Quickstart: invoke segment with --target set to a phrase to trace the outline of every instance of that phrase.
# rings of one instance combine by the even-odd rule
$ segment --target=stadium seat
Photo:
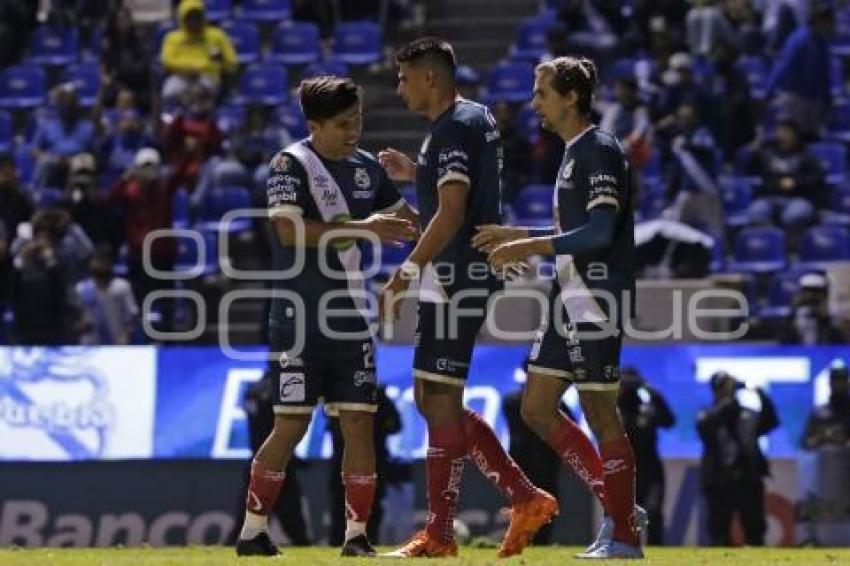
[[[42,208],[49,207],[63,200],[64,192],[62,189],[53,187],[44,187],[34,192],[33,197],[34,203],[37,207]]]
[[[533,143],[540,136],[540,127],[539,118],[536,111],[532,108],[530,104],[525,104],[518,111],[515,119],[517,130],[528,140]]]
[[[515,44],[513,45],[511,53],[514,58],[523,59],[528,59],[536,62],[547,52],[547,33],[552,24],[552,20],[536,17],[527,19],[523,21],[518,30]]]
[[[709,267],[710,273],[723,273],[726,269],[726,249],[722,238],[714,238],[714,244],[711,250],[711,257]]]
[[[349,70],[347,65],[343,61],[331,58],[315,62],[309,65],[302,71],[301,78],[306,79],[318,76],[328,75],[332,76],[345,77],[349,75]]]
[[[644,181],[643,189],[637,209],[640,214],[641,220],[652,220],[658,218],[666,206],[667,202],[665,187],[659,178],[649,178]]]
[[[724,214],[724,219],[727,226],[734,227],[739,227],[744,226],[750,223],[749,207],[753,199],[753,188],[747,177],[724,177],[720,179],[720,190]]]
[[[300,105],[297,100],[294,99],[278,107],[276,114],[279,123],[288,130],[291,136],[296,139],[306,137],[308,133],[306,121],[303,115]]]
[[[176,238],[177,250],[175,262],[173,268],[174,272],[181,273],[192,272],[196,267],[200,259],[200,253],[198,243],[194,238],[184,237]],[[217,231],[204,230],[200,232],[203,241],[204,251],[204,260],[201,274],[206,275],[217,273],[219,267],[218,254],[219,250],[218,246],[219,234]]]
[[[23,64],[5,69],[0,77],[0,105],[9,108],[31,108],[40,106],[44,104],[46,93],[46,82],[44,70],[40,66]]]
[[[553,222],[553,187],[549,185],[530,185],[520,189],[514,200],[515,221],[518,226],[551,226]]]
[[[766,301],[765,306],[761,308],[759,313],[761,318],[783,318],[789,316],[791,312],[791,302],[799,287],[798,282],[800,275],[799,271],[793,271],[786,273],[778,273],[773,275],[768,285]]]
[[[784,231],[774,227],[749,227],[741,230],[735,237],[733,247],[733,260],[729,265],[729,270],[733,272],[756,273],[767,273],[776,271],[786,267],[786,240]]]
[[[228,187],[220,187],[210,190],[201,204],[199,218],[196,228],[203,231],[215,231],[224,230],[228,232],[241,232],[251,227],[251,219],[247,217],[241,217],[225,224],[221,222],[223,216],[229,211],[251,207],[251,195],[249,190],[240,186],[232,186]]]
[[[506,101],[511,102],[519,102],[529,100],[533,89],[534,73],[532,65],[528,63],[518,62],[503,62],[493,67],[490,72],[488,83],[488,102]]]
[[[14,156],[19,179],[23,185],[28,186],[33,182],[34,178],[36,162],[31,148],[26,146],[22,146],[15,149]]]
[[[819,159],[826,174],[827,183],[834,185],[840,185],[846,180],[847,160],[847,152],[845,147],[842,143],[826,142],[820,142],[818,143],[813,143],[808,146],[810,152]]]
[[[231,104],[219,106],[216,113],[216,125],[221,131],[227,134],[232,133],[240,129],[244,122],[245,118],[245,107],[241,105]]]
[[[189,200],[187,192],[182,188],[175,191],[172,200],[172,227],[175,229],[189,229]]]
[[[80,50],[78,30],[74,27],[60,28],[42,25],[38,27],[32,37],[30,48],[31,59],[34,63],[52,65],[68,65],[78,60]]]
[[[291,13],[290,0],[242,0],[242,17],[249,20],[268,22],[286,20],[290,19]]]
[[[287,73],[285,67],[278,64],[253,64],[244,70],[240,79],[239,90],[237,98],[237,102],[241,104],[250,103],[258,103],[268,105],[280,105],[288,99],[288,90]]]
[[[834,225],[824,225],[809,228],[803,235],[800,242],[798,267],[813,269],[825,269],[830,262],[850,260],[850,231],[845,227]]]
[[[165,37],[170,31],[177,29],[176,23],[172,20],[167,20],[169,21],[160,22],[155,29],[155,40],[152,45],[154,47],[157,58],[161,52],[162,45]]]
[[[376,63],[382,59],[382,33],[380,27],[372,22],[349,22],[337,25],[334,35],[334,56],[346,64],[361,65]]]
[[[0,110],[0,152],[7,152],[11,149],[13,142],[13,125],[11,116],[8,112]]]
[[[254,23],[246,22],[231,21],[222,23],[221,27],[227,34],[231,41],[236,52],[239,63],[244,64],[256,63],[260,57],[261,43],[259,31]]]
[[[841,142],[846,143],[850,142],[850,100],[833,104],[830,114],[830,118],[828,126],[828,138]]]
[[[301,65],[317,62],[322,54],[319,40],[319,29],[315,24],[307,22],[282,22],[274,31],[271,44],[271,50],[266,60],[291,65]]]
[[[830,204],[829,209],[821,212],[823,222],[827,224],[834,224],[850,226],[850,186],[845,185],[833,188],[830,195]]]
[[[754,98],[763,99],[766,93],[766,84],[770,69],[767,63],[763,58],[756,56],[746,56],[738,59],[735,66],[739,71],[745,75],[750,88],[750,93]]]
[[[231,0],[205,0],[204,4],[205,6],[206,20],[213,22],[219,22],[230,17],[232,9],[232,4]]]
[[[63,74],[63,79],[68,82],[72,82],[76,86],[80,104],[82,107],[87,108],[94,106],[100,89],[100,75],[98,63],[94,62],[84,62],[66,68]]]

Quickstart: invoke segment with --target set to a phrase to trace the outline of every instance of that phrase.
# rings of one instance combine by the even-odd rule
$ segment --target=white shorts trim
[[[273,408],[273,412],[276,414],[296,414],[305,415],[312,414],[316,407],[317,406],[296,406],[274,405]]]
[[[607,196],[602,196],[594,199],[590,201],[587,205],[586,210],[590,210],[595,207],[601,205],[606,204],[614,206],[619,211],[619,203],[616,198]]]
[[[294,205],[281,205],[268,209],[268,217],[271,219],[281,216],[292,216],[294,213],[300,216],[303,215],[303,210],[301,207]]]
[[[329,416],[338,417],[340,411],[354,411],[372,413],[377,413],[377,404],[345,402],[340,402],[338,403],[325,403],[324,405],[325,413]]]
[[[618,391],[619,387],[619,381],[614,383],[575,383],[574,385],[578,391]]]
[[[443,185],[449,182],[460,182],[469,185],[471,184],[469,176],[463,173],[458,172],[454,171],[449,171],[440,178],[437,182],[437,188],[439,188]]]
[[[534,373],[543,375],[552,376],[564,379],[573,379],[573,373],[568,371],[528,364],[527,368],[529,376]]]
[[[413,374],[414,378],[419,379],[463,387],[465,386],[466,380],[450,376],[433,373],[418,369],[414,369]]]

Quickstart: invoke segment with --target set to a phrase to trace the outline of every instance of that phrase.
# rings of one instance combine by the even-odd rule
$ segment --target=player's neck
[[[561,137],[567,144],[593,124],[585,116],[577,116],[577,117],[566,120],[562,128],[560,128],[558,132]]]
[[[429,121],[433,122],[448,110],[454,103],[462,97],[454,90],[451,91],[437,95],[425,112],[425,114]]]
[[[328,161],[339,161],[345,158],[347,155],[337,155],[331,151],[316,138],[314,136],[310,136],[309,141],[313,148],[320,157]]]

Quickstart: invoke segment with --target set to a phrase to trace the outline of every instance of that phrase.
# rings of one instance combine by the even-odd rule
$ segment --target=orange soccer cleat
[[[381,554],[380,557],[395,558],[437,558],[456,557],[458,553],[456,542],[442,543],[431,537],[423,530],[416,533],[411,539],[396,550],[386,553]]]
[[[498,553],[498,557],[504,558],[520,554],[540,528],[551,521],[558,513],[558,503],[556,499],[544,490],[538,489],[536,495],[528,501],[512,506],[510,510],[510,523]]]

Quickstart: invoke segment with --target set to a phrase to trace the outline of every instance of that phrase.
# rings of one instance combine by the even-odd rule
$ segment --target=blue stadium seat
[[[334,35],[334,55],[344,63],[355,65],[362,65],[376,63],[382,59],[382,33],[380,27],[372,22],[348,22],[337,25]]]
[[[516,41],[512,48],[512,56],[521,59],[529,59],[535,61],[539,60],[547,51],[547,33],[552,24],[552,20],[536,17],[527,19],[518,27]]]
[[[64,192],[62,189],[53,187],[44,187],[34,192],[33,196],[34,204],[40,208],[49,207],[63,200],[64,196]]]
[[[278,107],[276,111],[278,122],[287,129],[292,137],[297,139],[307,137],[308,133],[306,121],[300,106],[297,100],[294,99]]]
[[[722,177],[720,180],[720,190],[724,214],[724,219],[727,226],[734,227],[744,226],[750,223],[749,207],[753,199],[753,189],[752,185],[746,177]]]
[[[539,118],[536,112],[529,103],[522,106],[517,113],[515,120],[517,129],[524,137],[533,143],[540,136],[540,127]]]
[[[31,108],[43,105],[46,97],[46,82],[44,70],[40,66],[23,64],[5,69],[0,77],[0,105],[9,108]]]
[[[514,62],[503,62],[493,67],[490,72],[488,83],[488,102],[502,101],[517,102],[529,100],[533,91],[534,73],[533,67],[530,63]]]
[[[738,59],[736,63],[736,68],[746,76],[750,89],[750,94],[755,98],[760,99],[764,98],[766,91],[766,84],[770,69],[767,63],[763,58],[756,56],[746,56]]]
[[[799,287],[798,281],[801,274],[797,270],[785,273],[778,273],[773,275],[768,285],[766,301],[765,306],[760,309],[760,313],[761,318],[783,318],[789,316],[791,312],[791,302]]]
[[[615,80],[622,78],[634,78],[635,76],[636,59],[627,57],[619,59],[611,63],[605,70],[606,79]]]
[[[30,147],[24,146],[20,146],[13,152],[19,179],[23,185],[28,186],[33,182],[34,178],[36,162]]]
[[[232,133],[240,129],[244,122],[245,118],[245,107],[241,105],[231,104],[227,104],[219,107],[216,113],[216,125],[221,131],[227,134]]]
[[[176,239],[177,245],[177,252],[173,270],[179,273],[190,272],[194,270],[200,259],[200,252],[197,240],[187,237],[181,237]],[[207,275],[217,273],[219,266],[218,255],[219,249],[218,245],[219,235],[217,231],[212,231],[204,230],[200,232],[203,241],[204,249],[204,260],[203,267],[201,271],[202,275]]]
[[[850,186],[842,186],[834,187],[830,195],[830,204],[829,209],[821,212],[823,222],[827,224],[834,224],[850,226]]]
[[[727,266],[726,263],[726,252],[725,245],[722,238],[714,238],[714,245],[711,251],[711,257],[709,267],[710,273],[721,273],[725,272]]]
[[[0,152],[7,152],[11,149],[13,142],[13,125],[11,116],[8,112],[0,110]]]
[[[850,260],[850,231],[845,227],[834,225],[824,225],[809,228],[803,235],[800,242],[798,267],[813,269],[825,269],[830,262]]]
[[[733,260],[728,267],[731,272],[759,273],[765,273],[777,271],[785,267],[786,263],[786,237],[783,231],[774,227],[749,227],[741,230],[735,237],[733,247]]]
[[[258,103],[268,105],[280,105],[288,99],[288,90],[287,73],[285,67],[278,64],[253,64],[245,69],[240,78],[239,90],[237,98],[237,103]]]
[[[250,64],[258,61],[260,57],[261,41],[259,32],[255,24],[248,22],[231,21],[221,23],[222,29],[226,32],[231,41],[236,52],[239,63],[244,64]]]
[[[841,142],[846,143],[850,142],[850,101],[836,102],[832,107],[830,114],[830,120],[828,126],[828,138]]]
[[[213,22],[219,22],[230,17],[232,9],[232,4],[231,0],[205,0],[204,4],[205,6],[206,20]]]
[[[667,202],[664,185],[659,178],[649,178],[644,181],[643,189],[637,209],[641,220],[652,220],[658,218],[666,206]]]
[[[809,151],[820,161],[826,174],[827,183],[834,185],[840,185],[845,181],[847,168],[847,151],[845,146],[841,143],[827,142],[820,142],[818,143],[813,143],[808,146]]]
[[[187,192],[182,188],[175,191],[172,200],[172,227],[176,229],[189,229],[189,200]]]
[[[291,19],[291,8],[289,0],[242,0],[242,15],[245,19],[257,21],[279,21]]]
[[[155,40],[152,45],[154,47],[157,57],[159,57],[165,36],[171,31],[178,29],[174,20],[167,20],[158,24],[155,30]]]
[[[30,46],[31,60],[37,64],[60,65],[68,65],[78,60],[80,50],[78,29],[72,27],[64,28],[58,28],[44,25],[38,27],[32,37]]]
[[[313,63],[319,60],[321,53],[319,28],[314,24],[307,22],[282,22],[274,31],[271,44],[271,50],[266,60],[291,65],[300,65]]]
[[[330,58],[315,62],[307,66],[301,73],[301,78],[306,79],[319,76],[328,75],[341,77],[345,77],[349,75],[349,70],[347,65],[343,62],[334,58]]]
[[[97,62],[84,62],[66,68],[63,74],[63,79],[68,82],[72,82],[76,86],[80,104],[82,107],[89,108],[95,105],[100,88],[100,74]]]
[[[514,200],[515,221],[518,226],[551,226],[553,222],[553,188],[549,185],[530,185],[520,189]]]
[[[199,221],[196,225],[197,229],[204,231],[214,231],[225,230],[229,232],[242,232],[251,227],[251,218],[242,217],[225,224],[221,222],[223,216],[229,211],[251,207],[251,194],[247,188],[239,186],[231,186],[229,187],[217,187],[206,194],[204,200],[201,204]]]

